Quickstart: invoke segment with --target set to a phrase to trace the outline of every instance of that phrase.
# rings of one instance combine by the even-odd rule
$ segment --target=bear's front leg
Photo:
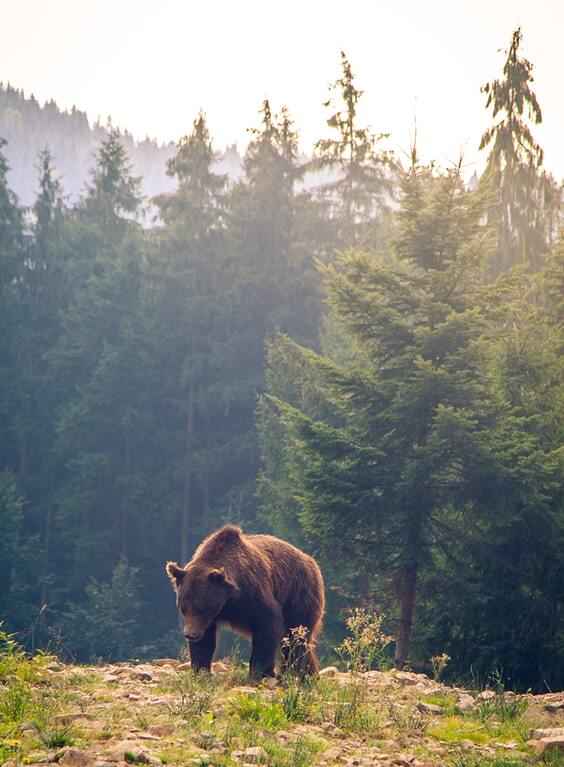
[[[279,650],[282,637],[284,633],[284,627],[282,616],[275,611],[268,611],[263,617],[253,632],[252,641],[252,648],[249,665],[250,676],[254,679],[260,679],[265,676],[270,677],[276,676],[274,669],[276,656]]]
[[[214,622],[207,630],[201,640],[195,642],[189,641],[189,647],[191,660],[192,670],[196,672],[203,670],[211,671],[211,663],[215,651],[216,645],[217,626]]]

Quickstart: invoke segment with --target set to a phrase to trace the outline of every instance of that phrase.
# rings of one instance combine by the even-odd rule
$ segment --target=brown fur
[[[250,660],[250,673],[255,678],[274,675],[275,660],[283,637],[300,625],[308,629],[306,646],[299,652],[301,671],[313,674],[319,669],[314,647],[320,630],[324,607],[323,579],[315,559],[290,544],[272,536],[264,535],[246,535],[237,527],[228,524],[205,539],[185,568],[173,562],[167,563],[166,569],[177,594],[177,605],[183,617],[185,635],[189,642],[193,669],[209,669],[215,649],[217,627],[227,625],[239,632],[252,637],[252,650]]]

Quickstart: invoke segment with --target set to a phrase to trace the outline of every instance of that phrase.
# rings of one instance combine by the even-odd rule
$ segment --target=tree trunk
[[[398,623],[398,627],[395,656],[395,668],[402,669],[405,665],[408,658],[411,631],[415,600],[418,570],[417,565],[413,560],[406,565],[401,574],[400,609],[400,615]]]
[[[124,485],[122,503],[122,539],[121,552],[123,556],[128,557],[128,528],[129,506],[130,463],[130,429],[128,420],[125,426],[124,453]]]
[[[181,560],[183,564],[188,560],[189,546],[189,529],[191,513],[192,480],[190,463],[192,444],[194,413],[194,395],[193,384],[191,384],[189,390],[186,406],[186,430],[185,479],[181,523]]]
[[[362,569],[357,573],[356,584],[356,588],[358,595],[358,602],[363,609],[369,610],[372,606],[370,596],[370,581],[367,567]]]
[[[47,581],[47,575],[49,568],[50,547],[51,533],[52,508],[53,504],[52,487],[52,481],[50,477],[49,484],[49,496],[46,511],[44,538],[42,573],[42,582],[40,600],[40,622],[44,624],[45,616],[45,610],[48,598]]]

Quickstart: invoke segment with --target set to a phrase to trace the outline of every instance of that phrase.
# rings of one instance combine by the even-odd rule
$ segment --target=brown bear
[[[275,660],[283,638],[302,625],[307,631],[300,655],[300,672],[311,674],[317,673],[319,665],[313,648],[321,626],[324,607],[323,577],[315,560],[289,543],[269,535],[246,535],[236,526],[226,525],[203,541],[185,568],[169,561],[165,567],[177,594],[177,604],[183,619],[184,634],[189,643],[193,670],[210,669],[216,645],[217,628],[226,625],[253,639],[249,668],[251,677],[274,676]],[[288,641],[284,640],[286,656],[290,652]]]

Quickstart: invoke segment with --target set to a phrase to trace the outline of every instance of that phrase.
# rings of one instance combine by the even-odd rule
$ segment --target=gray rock
[[[94,718],[92,713],[84,712],[74,712],[63,714],[56,715],[54,718],[56,722],[64,724],[69,724],[74,721],[82,719],[86,720],[90,720]]]
[[[496,697],[496,693],[492,690],[484,690],[478,694],[477,699],[480,701],[487,701],[492,699]]]
[[[394,679],[384,672],[376,670],[371,670],[364,673],[364,677],[372,683],[372,684],[380,686],[394,686]]]
[[[343,738],[344,734],[342,730],[332,722],[328,721],[320,723],[320,729],[329,735],[333,738]]]
[[[36,733],[37,729],[33,722],[23,722],[19,727],[20,731],[23,733],[27,732]]]
[[[455,707],[457,712],[462,714],[470,712],[476,708],[476,701],[471,695],[463,693],[459,697]]]
[[[460,741],[460,746],[465,749],[469,749],[477,747],[476,746],[476,745],[472,740],[468,739],[464,739]]]
[[[556,728],[540,728],[531,730],[530,735],[531,739],[536,739],[540,740],[542,739],[555,737],[564,736],[564,727],[558,727]]]
[[[425,713],[429,713],[438,715],[442,715],[443,711],[441,707],[437,705],[422,702],[418,702],[416,707],[420,712]]]
[[[265,749],[261,746],[253,746],[245,749],[243,753],[246,762],[256,764],[264,763],[268,762],[268,754]]]
[[[48,763],[50,758],[49,752],[41,751],[31,752],[27,754],[27,760],[31,763],[35,764],[42,763]]]
[[[337,666],[329,666],[324,668],[319,671],[319,676],[325,678],[332,678],[336,676],[338,672]]]
[[[148,668],[143,666],[138,667],[127,667],[123,668],[122,673],[127,674],[131,678],[136,680],[145,681],[153,681],[153,675]]]
[[[149,764],[152,765],[161,765],[161,760],[153,756],[149,751],[135,743],[135,741],[129,740],[124,740],[115,746],[111,755],[112,760]]]
[[[536,757],[553,752],[564,752],[564,735],[558,735],[560,736],[546,737],[539,739],[532,739],[527,741],[526,745],[533,748],[533,752]]]
[[[63,753],[59,760],[59,764],[69,767],[93,767],[94,760],[92,756],[81,749],[69,747],[71,748],[65,748]]]

